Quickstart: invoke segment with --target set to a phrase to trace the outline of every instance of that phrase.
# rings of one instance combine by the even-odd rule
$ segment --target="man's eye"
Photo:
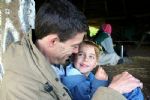
[[[78,53],[78,56],[83,56],[83,54],[82,53]]]
[[[81,56],[79,55],[84,55],[80,53],[77,55]]]

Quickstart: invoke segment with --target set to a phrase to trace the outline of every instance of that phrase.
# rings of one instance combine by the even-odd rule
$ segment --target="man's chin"
[[[65,65],[69,63],[70,61],[70,59],[60,59],[62,60],[58,60],[52,63],[52,64],[56,64]]]
[[[63,65],[68,65],[66,64],[70,63],[70,60],[68,59],[64,60],[60,63]]]
[[[64,61],[65,62],[61,61],[56,61],[58,62],[54,62],[50,64],[55,64],[58,65],[56,64],[62,65],[66,62]]]
[[[61,64],[62,65],[66,63],[66,61],[65,60],[61,60],[58,62],[55,63],[57,64]]]

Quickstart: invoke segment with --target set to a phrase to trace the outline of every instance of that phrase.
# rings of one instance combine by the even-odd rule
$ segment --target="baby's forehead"
[[[83,45],[79,48],[79,52],[90,52],[95,54],[95,47],[91,45]]]
[[[94,45],[89,43],[81,43],[81,46],[90,46],[94,47]]]
[[[81,43],[80,48],[95,48],[95,46],[90,44],[82,44]]]

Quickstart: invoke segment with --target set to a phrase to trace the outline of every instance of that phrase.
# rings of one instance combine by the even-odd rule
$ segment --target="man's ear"
[[[51,35],[49,35],[48,38],[48,42],[49,46],[53,46],[59,41],[59,37],[55,34]]]

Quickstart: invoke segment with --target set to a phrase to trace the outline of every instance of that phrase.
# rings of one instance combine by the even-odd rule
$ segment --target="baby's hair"
[[[83,44],[90,45],[94,47],[97,59],[98,60],[100,55],[103,51],[101,46],[92,41],[86,40],[85,40],[80,44],[82,45]]]

